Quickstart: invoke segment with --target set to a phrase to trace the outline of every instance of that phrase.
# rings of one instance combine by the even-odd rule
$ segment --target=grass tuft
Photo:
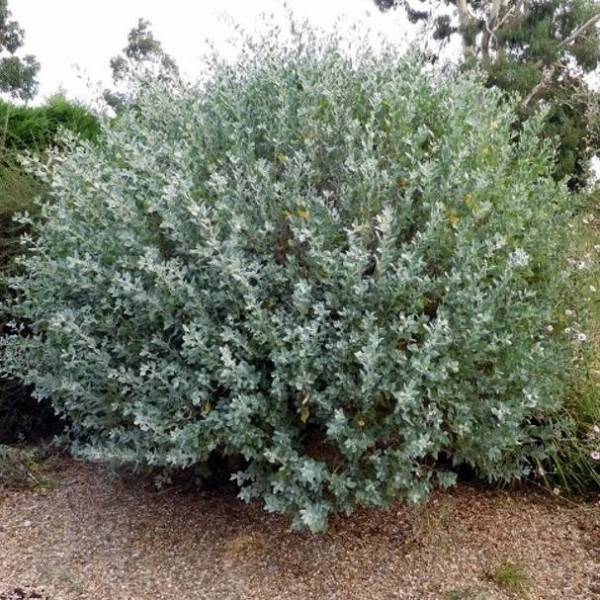
[[[529,578],[526,571],[522,566],[512,562],[504,561],[488,574],[488,578],[500,588],[506,591],[519,594],[525,593],[529,586]]]

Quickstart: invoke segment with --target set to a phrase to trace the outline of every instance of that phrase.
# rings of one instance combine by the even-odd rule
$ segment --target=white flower
[[[560,488],[556,487],[554,489],[553,487],[552,493],[557,496],[560,495]]]
[[[565,315],[568,317],[570,317],[574,315],[575,314],[573,310],[569,309],[568,309],[566,310],[565,311]]]
[[[576,337],[577,341],[581,343],[587,341],[587,335],[584,333],[578,333]]]
[[[598,461],[600,460],[600,453],[599,451],[595,451],[590,454],[590,455],[593,460]]]
[[[505,236],[502,235],[497,233],[494,237],[494,247],[499,250],[505,247],[507,242]],[[599,244],[599,248],[600,250],[600,246]]]
[[[595,424],[592,428],[593,432],[597,434],[600,434],[600,426],[596,425]]]
[[[525,250],[518,248],[509,255],[509,265],[514,268],[520,268],[527,267],[529,263],[529,256]]]
[[[553,326],[550,324],[545,327],[545,331],[548,333],[552,333],[554,330]]]

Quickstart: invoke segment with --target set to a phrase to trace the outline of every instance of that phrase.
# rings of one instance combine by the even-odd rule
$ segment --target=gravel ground
[[[259,506],[249,506],[222,492],[170,490],[157,492],[146,481],[111,479],[102,468],[65,459],[48,476],[51,483],[44,492],[0,490],[0,600],[20,600],[25,598],[106,600],[149,599],[371,600],[388,599],[419,600],[505,600],[521,598],[532,600],[600,600],[600,506],[569,505],[556,498],[462,487],[435,495],[426,506],[414,508],[398,505],[386,511],[361,511],[349,518],[336,518],[327,534],[320,536],[290,532],[288,520],[264,513]],[[502,563],[521,573],[516,582],[500,575]]]

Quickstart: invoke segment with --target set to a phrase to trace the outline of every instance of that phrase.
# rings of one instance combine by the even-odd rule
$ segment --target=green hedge
[[[45,105],[35,107],[25,106],[18,106],[5,102],[0,102],[0,133],[4,140],[5,151],[12,152],[21,152],[25,150],[43,151],[54,143],[55,137],[60,128],[65,128],[76,133],[83,139],[92,140],[96,139],[100,130],[99,120],[86,108],[70,102],[62,97],[58,96],[50,99]]]

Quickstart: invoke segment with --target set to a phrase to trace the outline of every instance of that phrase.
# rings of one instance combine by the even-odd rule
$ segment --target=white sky
[[[26,44],[22,51],[35,54],[41,63],[39,101],[63,87],[69,97],[92,100],[99,91],[110,84],[109,60],[125,46],[129,30],[136,25],[139,17],[150,19],[155,37],[161,41],[165,50],[175,58],[184,73],[192,78],[199,71],[206,38],[213,40],[219,49],[228,52],[233,34],[232,20],[251,30],[260,29],[261,15],[273,13],[279,18],[285,19],[284,2],[279,0],[105,0],[9,0],[9,8],[26,32]],[[414,30],[401,14],[381,14],[371,0],[288,0],[288,6],[298,17],[306,17],[317,26],[330,29],[340,17],[346,24],[355,23],[400,44],[407,44]]]

